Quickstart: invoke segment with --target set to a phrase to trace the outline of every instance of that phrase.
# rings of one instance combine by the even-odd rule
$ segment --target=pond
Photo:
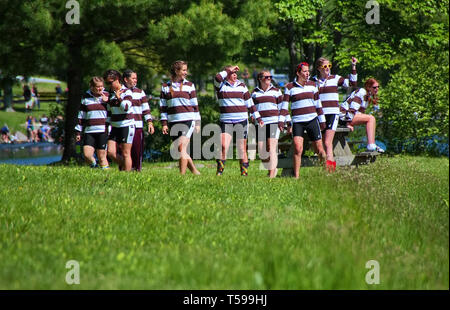
[[[62,154],[62,147],[59,145],[51,143],[42,143],[33,143],[11,144],[0,144],[0,164],[32,165],[45,165],[61,160]]]

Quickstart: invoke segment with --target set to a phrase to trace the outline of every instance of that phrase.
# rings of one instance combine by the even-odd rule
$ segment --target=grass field
[[[203,162],[202,176],[179,176],[177,169],[167,169],[168,163],[146,164],[142,173],[121,173],[113,169],[107,171],[93,170],[86,167],[41,167],[0,165],[0,289],[404,289],[449,289],[449,158],[406,157],[381,157],[373,164],[355,169],[341,169],[331,176],[319,168],[302,168],[300,180],[285,178],[268,179],[255,162],[251,165],[249,178],[239,177],[238,163],[229,160],[223,177],[215,177],[214,162]],[[69,259],[80,262],[80,285],[66,285],[66,263]],[[378,260],[380,268],[380,285],[368,285],[365,280],[368,260]]]

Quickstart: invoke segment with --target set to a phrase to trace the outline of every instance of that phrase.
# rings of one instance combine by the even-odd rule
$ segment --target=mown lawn
[[[108,171],[93,170],[86,167],[32,167],[0,165],[0,289],[449,289],[449,158],[403,157],[380,158],[373,164],[355,169],[341,169],[331,176],[319,168],[302,168],[300,180],[285,178],[267,179],[256,163],[251,164],[249,178],[239,177],[238,162],[228,161],[224,176],[215,177],[214,162],[203,162],[202,176],[179,176],[177,169],[167,169],[168,163],[146,164],[142,173],[121,173],[112,169]],[[69,259],[80,262],[80,285],[66,285],[66,263]],[[368,260],[378,260],[380,267],[380,285],[368,285],[365,280]]]

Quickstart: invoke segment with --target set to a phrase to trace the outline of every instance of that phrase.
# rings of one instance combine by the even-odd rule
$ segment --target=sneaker
[[[375,144],[371,144],[373,145],[367,145],[367,149],[370,153],[371,152],[375,151],[379,153],[384,153],[385,151],[385,150]]]

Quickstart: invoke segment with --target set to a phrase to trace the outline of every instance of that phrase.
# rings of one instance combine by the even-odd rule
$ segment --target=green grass
[[[237,162],[228,161],[224,176],[215,177],[214,162],[203,162],[202,176],[179,176],[177,169],[166,169],[169,163],[146,164],[142,173],[121,173],[113,169],[106,171],[93,170],[86,167],[33,167],[0,165],[0,289],[404,289],[449,289],[449,158],[402,157],[380,158],[373,164],[355,169],[341,169],[331,176],[319,168],[302,168],[300,180],[285,178],[267,179],[265,171],[259,171],[257,163],[252,163],[249,178],[240,177]],[[65,282],[67,260],[80,261],[80,285],[69,286]],[[380,265],[380,285],[367,285],[365,263],[376,259]]]

